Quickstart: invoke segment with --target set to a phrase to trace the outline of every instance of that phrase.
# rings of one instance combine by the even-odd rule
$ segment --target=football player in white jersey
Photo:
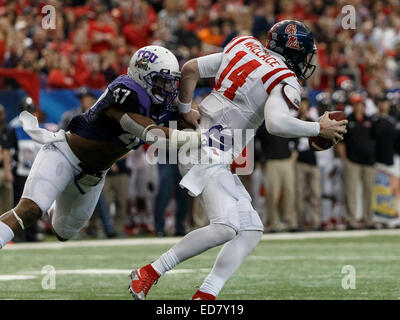
[[[266,128],[270,133],[284,137],[304,137],[319,136],[339,142],[346,131],[346,120],[340,121],[330,120],[327,112],[316,122],[307,122],[292,117],[289,113],[289,108],[298,108],[300,103],[300,85],[298,79],[307,79],[316,67],[310,63],[316,51],[312,34],[305,25],[297,21],[286,20],[275,24],[269,32],[267,42],[265,46],[251,36],[241,36],[234,39],[226,46],[222,52],[191,60],[183,66],[178,105],[181,113],[185,114],[185,119],[195,123],[197,117],[195,111],[191,110],[191,101],[198,79],[215,77],[216,84],[212,92],[200,103],[200,129],[235,130],[256,129],[265,121]],[[252,206],[250,197],[236,175],[232,174],[227,163],[222,163],[218,165],[194,164],[183,165],[180,157],[180,168],[183,178],[180,185],[189,189],[191,195],[198,196],[208,216],[210,224],[189,233],[174,246],[152,263],[132,272],[129,290],[135,299],[144,299],[150,288],[159,277],[179,263],[203,252],[208,249],[225,243],[218,256],[212,270],[192,299],[199,300],[214,300],[225,283],[238,268],[262,238],[263,226],[257,213]],[[244,148],[246,141],[239,147],[234,144],[232,160]],[[225,152],[223,148],[219,150],[210,146],[214,153]],[[209,147],[203,144],[202,149]]]

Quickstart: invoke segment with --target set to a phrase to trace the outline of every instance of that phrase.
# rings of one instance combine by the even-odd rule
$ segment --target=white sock
[[[158,259],[151,264],[151,265],[160,276],[162,275],[173,268],[180,262],[175,253],[172,247],[171,249],[166,252]]]
[[[14,235],[14,233],[10,227],[4,223],[0,221],[0,249],[4,247],[7,243],[13,239]]]
[[[225,280],[219,277],[212,273],[210,273],[206,278],[199,290],[205,293],[211,294],[216,297],[222,288],[225,282]]]
[[[218,255],[212,270],[210,274],[206,278],[200,288],[200,291],[217,296],[225,283],[240,266],[260,240],[263,232],[257,231],[241,231],[234,239],[225,244]]]

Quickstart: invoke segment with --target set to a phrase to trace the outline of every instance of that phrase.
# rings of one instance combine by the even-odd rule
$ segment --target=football
[[[314,137],[310,137],[309,140],[309,145],[312,150],[317,151],[321,151],[326,150],[332,147],[333,146],[333,142],[331,140],[318,136]],[[333,120],[333,119],[338,121],[345,120],[346,120],[345,112],[341,111],[334,111],[329,113],[329,118]]]

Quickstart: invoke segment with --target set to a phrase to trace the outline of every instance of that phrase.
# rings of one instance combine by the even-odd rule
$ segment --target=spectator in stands
[[[252,34],[256,37],[261,39],[263,36],[266,41],[267,32],[266,34],[265,30],[269,30],[276,22],[274,12],[275,6],[274,1],[265,1],[263,6],[256,10],[253,22],[252,29]]]
[[[51,70],[49,74],[48,80],[48,84],[50,88],[68,88],[72,89],[77,87],[75,76],[75,71],[70,62],[68,56],[58,56],[57,67]]]
[[[294,156],[289,147],[289,143],[290,139],[275,136],[268,133],[264,125],[261,125],[256,134],[256,138],[260,141],[263,153],[261,157],[265,162],[264,170],[265,184],[267,190],[266,199],[267,214],[269,227],[269,232],[276,232],[281,230],[280,222],[279,203],[282,196],[282,212],[287,224],[288,231],[297,231],[298,226],[295,208],[295,179]]]
[[[203,42],[204,43],[208,45],[219,47],[221,46],[224,40],[218,21],[211,21],[207,28],[204,28],[199,31],[198,36]]]
[[[127,167],[130,169],[131,173],[129,181],[129,197],[128,201],[129,225],[127,229],[128,234],[154,234],[154,211],[155,199],[157,194],[158,184],[158,174],[157,165],[149,162],[146,159],[146,152],[149,146],[148,144],[144,144],[144,145],[130,152],[126,162]]]
[[[320,206],[321,190],[320,171],[317,162],[315,151],[311,150],[308,142],[308,138],[305,137],[301,138],[295,139],[295,149],[297,153],[297,161],[295,165],[296,179],[296,212],[297,210],[299,228],[304,229],[306,222],[305,204],[309,202],[310,222],[311,228],[314,230],[320,230]],[[301,106],[299,110],[299,119],[306,121],[314,121],[308,116],[309,106],[309,100],[303,98],[301,102]],[[307,190],[309,190],[308,197],[306,194]]]
[[[6,122],[6,112],[4,107],[0,104],[0,210],[10,210],[13,206],[13,178],[11,163],[11,150],[16,143],[16,139],[15,130],[9,126]]]
[[[365,114],[365,105],[364,98],[361,94],[355,93],[349,98],[353,108],[353,112],[347,117],[348,123],[347,128],[347,132],[342,143],[338,144],[338,151],[342,160],[344,161],[344,176],[346,192],[347,229],[359,229],[356,218],[357,206],[357,186],[361,181],[363,198],[362,205],[362,219],[366,228],[375,228],[371,207],[371,203],[372,189],[375,177],[375,171],[373,166],[375,162],[375,141],[374,132],[375,126],[372,118]]]
[[[158,22],[164,23],[164,25],[168,28],[171,33],[173,33],[177,30],[179,21],[179,13],[184,12],[185,12],[186,6],[186,1],[184,0],[165,0],[163,4],[164,4],[164,9],[161,10],[158,14]]]
[[[175,212],[175,236],[181,236],[186,234],[184,222],[188,212],[189,198],[187,191],[183,189],[179,186],[179,182],[182,178],[179,172],[177,164],[158,164],[159,182],[158,194],[157,194],[154,211],[154,222],[156,235],[161,237],[166,235],[164,230],[165,224],[165,211],[172,194],[175,190],[176,207]]]
[[[150,40],[152,37],[152,33],[155,26],[157,20],[157,16],[153,8],[145,1],[139,1],[139,5],[135,6],[135,8],[132,8],[128,0],[121,3],[130,7],[124,10],[132,11],[130,16],[124,16],[122,11],[121,14],[120,19],[124,19],[122,26],[122,34],[126,40],[127,44],[135,48],[139,48],[150,44]],[[133,20],[129,23],[127,23],[129,17]]]
[[[189,28],[189,22],[187,16],[184,14],[179,14],[179,28],[175,32],[171,38],[170,44],[170,48],[175,49],[178,53],[177,55],[180,60],[186,61],[193,58],[199,56],[201,49],[201,42],[197,35]]]
[[[396,125],[396,120],[389,115],[390,107],[390,102],[386,94],[382,94],[377,97],[378,112],[374,119],[374,134],[376,146],[375,151],[375,159],[376,163],[382,164],[389,167],[393,166],[394,162],[394,155],[396,151],[397,140]]]
[[[12,30],[9,22],[7,18],[1,17],[0,18],[0,66],[4,64],[7,49],[7,45],[10,37],[11,37],[11,32]]]
[[[103,11],[98,14],[97,18],[89,22],[88,38],[90,42],[91,47],[90,48],[91,52],[100,53],[105,50],[110,50],[113,46],[112,42],[117,35],[115,24],[108,13],[104,7]]]
[[[62,116],[62,117],[58,125],[60,129],[62,129],[66,130],[68,126],[69,123],[73,117],[77,115],[85,112],[91,108],[95,102],[95,97],[93,93],[90,89],[91,88],[83,87],[76,91],[76,95],[78,98],[80,103],[78,107],[65,112]]]
[[[93,55],[88,56],[88,71],[86,75],[87,76],[83,78],[83,85],[94,89],[102,89],[106,87],[107,85],[106,83],[104,74],[102,72],[100,62],[100,56],[95,54],[91,54]]]

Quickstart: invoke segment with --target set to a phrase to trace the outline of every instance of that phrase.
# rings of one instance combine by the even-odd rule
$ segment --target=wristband
[[[179,98],[177,99],[178,101],[177,105],[179,112],[180,113],[185,114],[189,112],[190,112],[191,108],[192,101],[191,101],[188,103],[184,103],[179,100]]]
[[[141,139],[142,140],[146,142],[146,136],[148,132],[152,127],[156,127],[156,125],[155,124],[151,124],[149,125],[144,129],[142,134]]]

